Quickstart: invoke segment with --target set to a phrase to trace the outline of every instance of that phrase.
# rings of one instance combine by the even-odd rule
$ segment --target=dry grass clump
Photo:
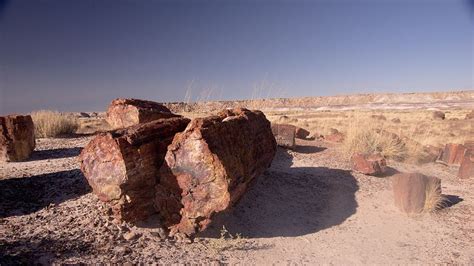
[[[223,251],[230,250],[240,250],[245,249],[246,243],[245,239],[239,234],[232,235],[227,229],[226,229],[224,225],[220,231],[220,238],[214,239],[210,241],[208,246],[214,251],[218,253]]]
[[[447,203],[447,200],[445,196],[441,194],[441,187],[440,183],[428,183],[430,184],[427,188],[425,192],[425,202],[424,206],[423,211],[428,213],[437,211],[445,207]]]
[[[77,118],[54,111],[45,110],[42,110],[31,113],[31,114],[35,127],[35,135],[37,138],[56,137],[62,135],[75,133],[79,126]]]
[[[355,122],[348,128],[343,146],[349,157],[355,152],[372,154],[373,153],[379,153],[385,157],[390,159],[403,160],[407,154],[407,149],[405,143],[399,138],[381,128],[376,127],[372,124],[368,124]]]

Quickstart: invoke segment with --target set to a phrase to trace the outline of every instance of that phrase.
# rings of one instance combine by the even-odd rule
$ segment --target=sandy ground
[[[259,178],[237,206],[225,213],[217,215],[212,226],[189,244],[181,243],[168,239],[156,220],[151,220],[137,226],[115,224],[109,216],[109,209],[94,196],[79,169],[76,156],[91,137],[60,139],[40,139],[31,160],[25,162],[0,165],[0,265],[24,262],[54,263],[99,262],[189,263],[274,264],[410,264],[441,263],[474,264],[474,180],[460,180],[455,176],[457,169],[438,164],[415,166],[389,162],[393,171],[417,171],[442,178],[442,191],[451,201],[449,206],[436,213],[417,217],[408,217],[394,208],[389,175],[381,179],[351,172],[349,164],[337,145],[319,141],[298,141],[299,147],[294,151],[279,149],[271,168]],[[219,232],[223,225],[232,234],[241,234],[245,239],[218,240]]]

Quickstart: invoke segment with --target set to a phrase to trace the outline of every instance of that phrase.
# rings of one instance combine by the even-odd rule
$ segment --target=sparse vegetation
[[[62,135],[75,133],[79,125],[77,119],[73,116],[62,114],[56,111],[41,110],[31,113],[31,114],[35,127],[35,135],[37,138],[56,137]]]
[[[356,152],[371,154],[374,153],[381,153],[384,157],[392,159],[401,160],[406,157],[407,149],[404,142],[399,138],[389,133],[383,129],[378,128],[372,124],[363,125],[356,121],[347,131],[344,143],[344,148],[349,156]]]
[[[245,239],[240,235],[242,234],[237,233],[233,235],[223,226],[221,230],[220,231],[220,236],[219,238],[210,240],[208,246],[217,253],[228,250],[235,250],[244,249],[246,244],[246,243]]]
[[[446,206],[447,200],[443,194],[441,194],[441,190],[440,183],[430,183],[430,184],[425,192],[425,204],[423,210],[428,213],[436,211]]]

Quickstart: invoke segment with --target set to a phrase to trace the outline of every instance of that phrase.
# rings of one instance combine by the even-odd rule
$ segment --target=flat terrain
[[[26,162],[0,165],[0,264],[25,262],[56,263],[128,262],[161,263],[202,263],[287,264],[331,263],[338,264],[366,263],[375,264],[396,263],[402,264],[441,263],[474,264],[474,202],[474,180],[459,180],[456,176],[457,168],[434,163],[425,164],[420,166],[390,161],[391,174],[380,178],[367,176],[350,171],[350,165],[341,145],[318,140],[297,142],[299,146],[294,152],[279,148],[272,165],[232,210],[215,217],[212,227],[195,239],[193,243],[178,243],[165,237],[157,221],[151,220],[137,226],[115,224],[108,216],[109,209],[93,195],[82,174],[76,156],[91,137],[40,139],[32,158]],[[416,217],[408,217],[394,208],[389,175],[398,171],[416,171],[441,178],[443,192],[451,202],[447,207],[435,213]],[[233,235],[235,239],[219,239],[219,233],[223,226]],[[236,234],[241,234],[242,238],[235,238]]]

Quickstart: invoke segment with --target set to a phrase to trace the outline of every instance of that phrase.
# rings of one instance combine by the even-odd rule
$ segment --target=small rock
[[[133,240],[137,238],[138,238],[138,234],[134,233],[136,232],[131,231],[126,233],[125,233],[122,235],[124,239],[128,241]]]

